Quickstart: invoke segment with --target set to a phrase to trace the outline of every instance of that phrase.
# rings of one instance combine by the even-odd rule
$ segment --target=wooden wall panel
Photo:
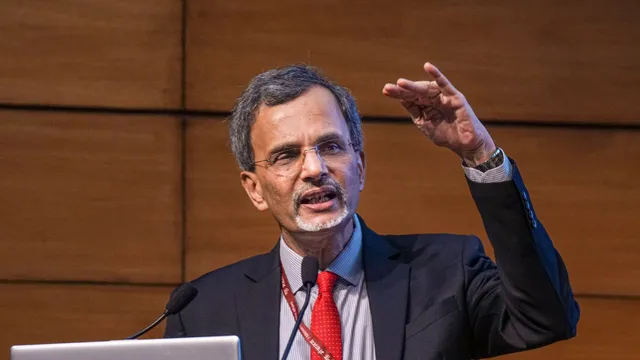
[[[640,186],[637,182],[640,170],[636,163],[640,156],[640,132],[573,129],[506,127],[492,126],[490,130],[499,145],[519,163],[538,215],[551,234],[571,273],[575,292],[640,295],[640,287],[636,281],[640,276],[640,248],[637,241],[636,222],[640,215]],[[481,222],[469,193],[459,161],[455,155],[431,145],[411,124],[366,123],[364,127],[367,158],[367,181],[358,211],[371,227],[381,233],[449,232],[477,234],[487,241]],[[239,184],[239,172],[227,145],[226,123],[219,121],[193,120],[189,122],[187,172],[188,195],[187,233],[187,277],[192,278],[212,269],[270,249],[278,239],[278,227],[268,214],[257,213]]]
[[[253,206],[240,184],[239,169],[229,149],[226,123],[217,120],[190,120],[187,127],[186,200],[187,211],[186,220],[187,232],[186,255],[186,280],[190,280],[206,272],[244,258],[268,251],[275,245],[279,235],[277,225],[268,213],[260,213]]]
[[[86,280],[128,282],[179,282],[181,277],[180,162],[179,119],[166,116],[138,116],[2,111],[0,117],[0,245],[0,279]]]
[[[81,1],[76,0],[39,0],[35,1],[0,1],[0,66],[0,103],[126,107],[173,108],[180,106],[181,16],[181,0],[144,0],[140,1],[110,0]]]
[[[488,127],[497,144],[517,161],[529,190],[537,215],[548,230],[571,272],[574,290],[580,293],[594,293],[640,295],[640,284],[636,280],[640,275],[640,246],[637,240],[637,221],[640,217],[640,184],[636,181],[640,175],[640,132],[568,129],[497,127]],[[360,212],[372,227],[383,233],[448,232],[474,233],[486,238],[479,216],[471,198],[457,157],[448,151],[434,146],[411,125],[395,124],[365,124],[365,145],[368,157],[367,182],[360,206]]]
[[[431,61],[438,65],[467,96],[481,117],[504,120],[638,123],[640,118],[634,100],[640,89],[640,76],[636,64],[640,62],[640,28],[636,24],[636,15],[640,10],[640,2],[620,0],[556,1],[517,2],[504,0],[487,2],[468,1],[442,2],[413,0],[398,2],[379,0],[303,2],[293,0],[274,2],[256,0],[239,2],[200,0],[191,0],[188,9],[187,58],[188,108],[228,111],[251,77],[264,70],[297,62],[304,62],[323,68],[331,78],[352,89],[364,115],[402,115],[399,106],[381,95],[382,86],[400,77],[423,78],[423,62]]]
[[[81,285],[32,284],[0,284],[0,309],[3,315],[0,319],[0,327],[2,331],[0,338],[0,359],[9,359],[9,349],[11,345],[114,340],[123,339],[143,328],[157,318],[162,312],[173,287],[114,286],[110,285],[89,286]],[[165,327],[161,325],[147,334],[145,338],[161,338]]]
[[[526,360],[543,359],[566,360],[598,360],[607,359],[626,360],[637,359],[640,351],[640,345],[637,340],[637,335],[640,331],[640,300],[623,300],[582,298],[578,300],[581,306],[581,318],[579,323],[577,336],[571,340],[559,342],[543,348],[506,356],[499,359],[512,360]]]

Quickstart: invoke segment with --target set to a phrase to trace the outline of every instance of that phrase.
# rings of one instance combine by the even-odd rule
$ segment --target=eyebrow
[[[285,151],[299,148],[299,144],[295,142],[288,142],[281,144],[277,145],[268,152],[268,157]],[[343,140],[339,133],[334,132],[330,132],[320,136],[316,139],[315,144],[331,140]]]
[[[327,133],[322,135],[316,139],[316,144],[326,141],[333,140],[342,140],[342,138],[339,133],[332,132],[331,133]]]
[[[271,149],[268,153],[268,157],[270,157],[276,154],[286,151],[298,148],[297,144],[293,142],[288,142],[290,143],[286,143],[280,144]]]

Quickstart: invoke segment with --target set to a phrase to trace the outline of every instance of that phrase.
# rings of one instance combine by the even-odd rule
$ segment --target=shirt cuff
[[[463,165],[462,166],[464,171],[467,178],[473,182],[480,183],[491,183],[506,182],[512,180],[512,166],[506,154],[503,149],[504,158],[502,164],[492,169],[483,172],[477,169]]]

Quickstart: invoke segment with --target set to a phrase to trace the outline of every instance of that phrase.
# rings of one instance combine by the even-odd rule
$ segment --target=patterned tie
[[[325,346],[335,359],[342,360],[341,325],[338,310],[333,298],[333,289],[339,276],[328,271],[323,271],[318,276],[317,285],[318,283],[319,293],[312,310],[311,325],[311,331]],[[322,358],[311,348],[311,360],[322,360]]]

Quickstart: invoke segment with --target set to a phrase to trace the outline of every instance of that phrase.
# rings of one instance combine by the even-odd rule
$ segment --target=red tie
[[[312,309],[311,326],[311,332],[320,340],[335,359],[342,360],[341,325],[338,310],[333,298],[333,289],[339,276],[328,271],[323,271],[318,276],[317,282],[319,290],[319,294]],[[311,360],[323,360],[312,348],[311,351]]]

